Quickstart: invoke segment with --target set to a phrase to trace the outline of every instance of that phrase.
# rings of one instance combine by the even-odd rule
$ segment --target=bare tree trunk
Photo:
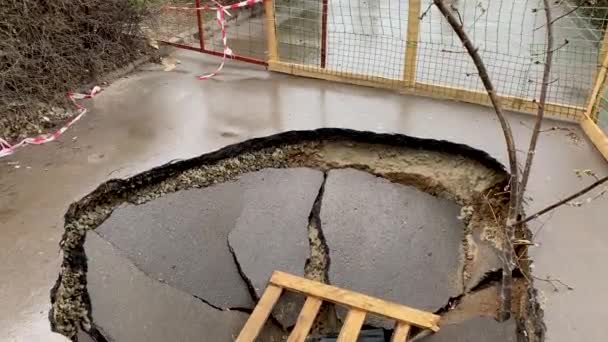
[[[514,268],[514,250],[512,246],[515,230],[514,224],[519,216],[519,174],[515,144],[511,128],[505,117],[494,87],[490,79],[484,63],[477,49],[473,44],[465,31],[463,26],[450,10],[443,0],[433,0],[435,5],[446,19],[460,39],[474,63],[478,71],[478,73],[487,92],[501,126],[507,147],[509,161],[510,175],[509,191],[510,195],[509,207],[507,221],[505,225],[505,235],[504,262],[502,275],[500,319],[509,319],[511,310],[512,286],[512,272]]]

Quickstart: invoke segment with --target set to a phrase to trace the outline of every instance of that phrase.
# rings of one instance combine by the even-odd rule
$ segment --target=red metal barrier
[[[204,37],[203,32],[203,27],[202,14],[200,9],[196,10],[197,17],[197,21],[199,37],[200,50],[203,52],[205,51]],[[195,0],[195,4],[197,8],[200,8],[201,6],[200,0]]]
[[[196,12],[196,16],[199,40],[198,43],[198,47],[188,45],[180,43],[172,42],[164,40],[161,40],[162,43],[173,46],[183,49],[190,50],[221,57],[224,55],[223,52],[213,50],[206,48],[205,44],[204,29],[203,15],[202,14],[203,10],[197,8],[203,8],[200,0],[195,0],[195,5],[197,9],[192,12]],[[238,51],[234,51],[234,53],[228,58],[249,63],[267,66],[268,65],[267,61],[252,57],[240,55]],[[264,0],[267,1],[273,1],[271,0]]]

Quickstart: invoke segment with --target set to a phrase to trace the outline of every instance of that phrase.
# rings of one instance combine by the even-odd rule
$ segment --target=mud
[[[97,228],[121,203],[141,204],[169,193],[190,188],[200,188],[233,180],[246,173],[268,168],[283,168],[306,167],[324,171],[337,168],[356,168],[401,184],[413,186],[433,195],[452,200],[465,208],[461,216],[468,234],[477,231],[485,232],[481,237],[499,249],[503,246],[501,235],[496,228],[504,216],[505,192],[499,190],[504,187],[508,176],[502,165],[484,153],[466,146],[443,141],[420,139],[399,135],[379,134],[338,129],[321,129],[314,131],[294,131],[244,142],[189,160],[170,163],[124,180],[110,180],[81,200],[71,205],[65,216],[65,231],[61,244],[64,254],[60,276],[51,294],[53,306],[50,315],[53,330],[73,338],[80,327],[87,331],[92,327],[90,307],[86,285],[87,262],[83,246],[86,231]],[[305,272],[309,278],[326,281],[329,259],[322,235],[322,227],[315,221],[314,207],[309,222],[309,237],[311,252]],[[518,312],[522,336],[536,336],[543,333],[537,331],[542,326],[540,309],[535,305]],[[463,240],[463,248],[468,251],[467,261],[472,262],[477,257],[469,246],[471,238]],[[462,279],[469,279],[466,262]],[[525,289],[531,289],[531,283],[525,282]]]

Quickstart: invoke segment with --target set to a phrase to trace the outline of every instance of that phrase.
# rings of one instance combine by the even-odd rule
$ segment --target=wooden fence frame
[[[416,69],[416,62],[420,22],[421,0],[409,0],[404,73],[402,79],[396,79],[330,70],[315,66],[281,62],[279,59],[275,27],[274,0],[265,0],[265,14],[268,20],[267,30],[268,50],[268,70],[277,72],[306,77],[371,87],[397,90],[403,94],[416,95],[453,100],[482,105],[491,106],[488,95],[484,92],[467,89],[419,82],[415,81]],[[608,30],[606,30],[600,55],[602,62],[596,74],[595,86],[590,93],[586,107],[581,107],[555,103],[546,103],[546,115],[564,119],[562,113],[566,113],[579,123],[585,133],[604,157],[608,160],[608,137],[595,122],[594,110],[596,109],[599,95],[605,87],[608,65]],[[532,99],[504,96],[498,96],[504,109],[529,114],[536,114],[538,106]]]

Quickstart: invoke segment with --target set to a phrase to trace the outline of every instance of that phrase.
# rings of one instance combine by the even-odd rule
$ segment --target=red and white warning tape
[[[60,137],[67,129],[84,116],[87,111],[86,108],[76,102],[77,99],[82,99],[91,98],[101,91],[101,87],[95,86],[88,94],[70,93],[66,94],[78,110],[78,114],[63,126],[53,133],[40,135],[36,137],[27,138],[13,145],[9,143],[4,139],[0,138],[0,158],[13,154],[15,150],[26,145],[39,145],[53,141]]]
[[[216,69],[216,70],[208,74],[202,75],[197,78],[200,80],[206,80],[220,73],[225,64],[227,56],[232,56],[233,53],[229,46],[227,41],[226,22],[225,15],[232,16],[227,10],[251,6],[258,3],[261,3],[265,0],[246,0],[230,5],[223,6],[215,0],[211,0],[218,6],[214,7],[213,6],[191,7],[177,7],[167,6],[166,9],[179,10],[193,10],[216,11],[216,16],[217,22],[220,27],[223,47],[223,55],[221,64]]]

